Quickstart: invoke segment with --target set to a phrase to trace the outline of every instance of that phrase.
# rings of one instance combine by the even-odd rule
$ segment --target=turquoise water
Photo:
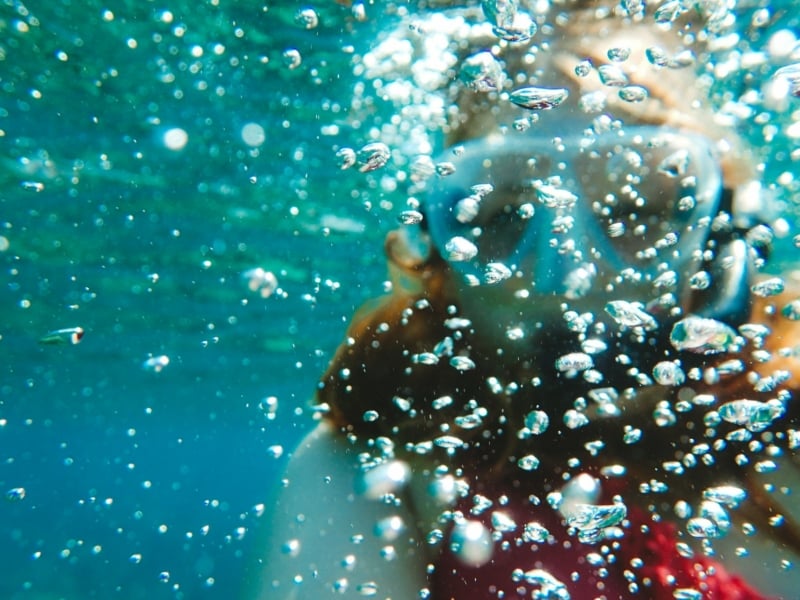
[[[273,489],[290,450],[313,423],[304,406],[356,307],[384,290],[383,234],[393,226],[406,196],[389,182],[338,168],[335,152],[341,146],[361,147],[390,111],[378,101],[367,122],[350,120],[354,62],[395,19],[392,5],[371,4],[362,23],[343,5],[318,2],[319,26],[306,30],[294,21],[301,2],[112,2],[53,0],[25,3],[9,0],[0,3],[0,265],[0,491],[24,488],[24,499],[11,492],[0,505],[1,598],[230,598],[239,591]],[[797,100],[760,124],[757,110],[739,128],[763,150],[768,181],[792,169],[792,140],[784,135]],[[779,65],[768,64],[749,74],[737,70],[712,82],[719,106],[770,76]],[[773,30],[798,28],[796,5],[776,4],[773,24],[747,41],[754,52],[766,44]],[[250,289],[244,273],[259,267],[274,274],[279,288],[267,297]],[[47,332],[77,327],[86,331],[80,344],[41,344]],[[792,209],[797,184],[788,180],[778,194]],[[188,139],[179,149],[164,140],[168,131]],[[741,8],[745,24],[759,6],[754,1]],[[286,50],[297,50],[303,62],[292,69]],[[795,251],[787,240],[781,252]]]
[[[381,246],[383,217],[364,209],[370,190],[351,196],[358,175],[340,174],[331,146],[350,141],[350,128],[335,137],[321,135],[320,126],[345,120],[350,87],[347,45],[362,46],[375,22],[354,26],[348,10],[335,5],[319,9],[321,24],[309,32],[293,24],[299,3],[10,2],[0,3],[0,131],[0,243],[0,304],[0,489],[25,488],[25,499],[0,503],[0,598],[101,598],[230,597],[238,590],[259,524],[257,505],[268,501],[287,453],[311,422],[300,411],[344,330],[344,321],[365,298],[380,293],[384,274]],[[280,290],[267,299],[249,290],[242,273],[260,267],[275,274]],[[77,327],[86,330],[80,345],[38,343],[49,331]],[[240,133],[247,122],[261,125],[267,142],[248,147]],[[164,131],[184,129],[189,139],[182,151],[165,148]],[[288,70],[282,55],[290,47],[300,50],[303,65]],[[167,356],[170,362],[160,373],[143,365],[149,357]],[[280,401],[273,421],[258,405],[269,396]]]

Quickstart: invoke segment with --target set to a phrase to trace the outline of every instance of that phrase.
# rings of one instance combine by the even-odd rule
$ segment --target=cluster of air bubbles
[[[262,413],[267,420],[271,421],[276,420],[279,402],[277,397],[273,396],[268,396],[259,401],[258,406],[259,411]]]
[[[336,156],[337,162],[340,169],[345,170],[357,164],[360,172],[364,173],[377,170],[386,166],[391,157],[391,151],[387,145],[381,142],[372,142],[363,146],[360,150],[356,151],[349,147],[343,147],[336,151]]]
[[[473,91],[485,93],[495,91],[502,89],[505,78],[505,73],[499,61],[488,50],[471,55],[462,62],[460,73],[461,80]]]
[[[535,569],[523,572],[522,569],[516,569],[512,574],[512,580],[516,582],[523,582],[535,587],[531,595],[532,598],[544,598],[556,600],[570,600],[571,596],[565,583],[561,581],[548,571],[544,569]]]
[[[398,221],[403,225],[416,225],[422,222],[425,216],[419,211],[414,209],[410,209],[401,212],[398,216]]]
[[[155,373],[160,373],[169,365],[170,361],[169,357],[166,355],[158,355],[156,356],[152,356],[146,359],[142,364],[142,369]]]
[[[784,414],[785,409],[781,401],[773,400],[765,402],[747,399],[740,399],[725,403],[719,407],[717,413],[722,420],[738,426],[742,426],[753,432],[763,431],[769,427],[773,421]]]
[[[482,0],[481,5],[485,16],[492,25],[493,32],[502,39],[511,42],[526,42],[536,33],[537,27],[528,13],[520,9],[518,0]]]
[[[616,533],[607,531],[621,524],[628,512],[625,503],[619,502],[611,505],[601,505],[576,503],[567,510],[567,525],[577,530],[578,538],[582,543],[594,543],[605,539],[606,533]]]
[[[242,278],[245,282],[248,289],[252,292],[258,293],[263,298],[268,298],[274,294],[279,289],[277,278],[273,272],[266,270],[261,267],[257,267],[249,270],[242,273]]]
[[[498,262],[491,262],[486,265],[484,272],[484,280],[488,285],[496,284],[508,279],[512,276],[512,272],[505,264]]]
[[[538,180],[534,181],[533,185],[538,201],[548,208],[565,210],[573,208],[578,199],[576,194],[562,186],[561,178],[553,177],[546,180]]]
[[[563,348],[550,356],[547,367],[559,381],[580,376],[592,385],[568,408],[523,411],[523,427],[516,427],[515,436],[531,444],[550,428],[575,430],[586,426],[594,416],[622,419],[639,398],[652,399],[641,420],[619,425],[615,439],[593,439],[580,446],[595,457],[611,444],[635,444],[651,435],[647,427],[674,428],[684,412],[703,413],[696,424],[710,437],[725,426],[723,437],[707,444],[695,443],[691,451],[660,464],[665,472],[675,476],[698,464],[713,465],[715,453],[728,445],[753,442],[785,414],[784,396],[765,401],[694,392],[686,382],[701,381],[708,385],[748,372],[749,360],[731,359],[712,366],[690,367],[703,358],[677,358],[679,352],[713,355],[739,352],[747,338],[753,361],[767,363],[777,351],[763,349],[770,329],[757,324],[740,325],[738,332],[723,321],[682,312],[681,285],[696,290],[709,290],[718,271],[683,271],[665,258],[677,255],[681,231],[669,231],[666,224],[613,212],[612,200],[607,201],[609,220],[601,222],[609,237],[628,239],[658,232],[642,256],[664,260],[655,272],[627,268],[614,280],[614,286],[629,282],[661,295],[649,303],[634,295],[605,301],[605,316],[562,309],[566,327],[578,340],[573,352]],[[467,53],[459,65],[442,60],[440,72],[455,73],[468,90],[504,100],[531,112],[513,122],[516,129],[525,131],[539,116],[538,111],[553,109],[570,100],[567,88],[529,86],[520,76],[512,89],[501,60],[508,45],[529,40],[537,27],[518,0],[482,0],[481,7],[493,33],[502,40],[489,50]],[[592,544],[620,536],[628,511],[621,499],[601,505],[597,479],[580,491],[581,477],[574,477],[567,486],[547,497],[552,507],[560,511],[576,540]],[[542,544],[552,536],[539,522],[517,523],[499,509],[492,513],[492,528],[453,509],[450,549],[463,564],[479,567],[492,560],[499,532],[519,530],[520,540]],[[624,148],[608,161],[608,179],[631,193],[613,200],[644,206],[648,199],[638,186],[640,176],[657,174],[675,181],[669,185],[691,181],[693,152],[686,148],[660,154],[652,166],[641,152]],[[731,484],[706,487],[697,506],[683,500],[674,513],[685,521],[686,533],[695,539],[710,540],[724,536],[732,527],[729,512],[748,499],[746,490]],[[511,204],[510,215],[530,220],[538,211],[552,211],[549,233],[564,236],[581,228],[575,182],[557,176],[532,180],[532,193],[540,207],[530,202]],[[573,69],[576,78],[597,77],[609,90],[581,98],[580,105],[601,107],[611,93],[628,103],[647,101],[649,88],[638,85],[625,64],[631,58],[631,47],[616,45],[606,51],[607,64],[593,64],[598,58],[579,60]],[[491,185],[475,186],[452,205],[452,215],[463,235],[451,235],[439,248],[447,261],[470,264],[485,247],[479,226]],[[473,359],[453,347],[453,340],[473,323],[453,316],[444,323],[453,336],[431,351],[406,355],[413,365],[429,365],[466,372],[477,368]],[[473,443],[462,439],[457,431],[481,428],[487,413],[472,407],[440,429],[438,436],[405,447],[421,455],[441,449],[451,455]],[[376,500],[399,492],[410,482],[410,465],[392,460],[364,470],[358,492]],[[569,301],[590,294],[594,278],[608,285],[593,263],[601,251],[592,249],[595,255],[577,258],[559,275]],[[359,150],[340,148],[335,154],[341,169],[356,167],[364,174],[385,167],[391,158],[390,147],[381,142],[371,142]],[[473,265],[470,283],[496,285],[520,275],[518,264],[487,259]],[[543,569],[514,572],[514,581],[539,587],[534,597],[569,597],[566,586]],[[657,69],[684,69],[697,62],[692,50],[648,46],[644,56]],[[433,161],[425,150],[409,168],[411,181],[451,176],[461,166],[457,160]],[[610,348],[618,364],[636,383],[636,388],[611,387],[594,365],[604,363]],[[626,339],[653,344],[661,337],[647,335],[660,326],[670,333],[667,348],[639,364]],[[549,453],[536,448],[515,453],[511,464],[526,475],[548,465]],[[772,78],[790,95],[800,97],[800,62],[777,69]],[[652,9],[657,23],[671,24],[689,9],[685,0],[664,0]],[[770,300],[789,287],[780,276],[747,283],[753,296]],[[746,373],[754,392],[773,392],[790,376],[778,371],[768,374]],[[436,499],[451,505],[468,491],[455,492],[453,476],[436,477]],[[703,198],[692,195],[685,184],[670,206],[687,219]],[[450,412],[463,403],[456,395],[442,394],[428,402],[431,410]],[[418,205],[410,202],[397,218],[402,225],[418,225],[425,219]],[[620,0],[618,8],[634,20],[643,18],[646,9],[644,0]],[[505,323],[501,330],[508,340],[525,340],[529,324]],[[419,414],[420,401],[409,398],[393,397],[394,405],[410,416]],[[312,9],[297,11],[296,22],[300,27],[315,28],[319,20]],[[654,478],[640,484],[642,493],[664,494],[668,486]],[[800,321],[800,299],[783,304],[782,316]],[[487,511],[498,500],[476,496],[471,516]],[[763,230],[754,228],[746,241],[752,245],[770,246]],[[625,466],[611,463],[602,470],[603,476],[625,476]],[[492,393],[512,395],[499,377],[488,382]],[[377,423],[386,415],[369,409],[361,416],[366,423]],[[697,590],[674,588],[675,598],[699,598]],[[615,130],[608,118],[592,124],[596,133]],[[448,537],[439,528],[427,535],[428,543],[437,544]],[[399,528],[388,521],[377,527],[388,536]],[[530,385],[547,388],[547,378],[529,377]],[[722,231],[733,223],[717,217],[712,225]],[[760,461],[759,472],[768,472],[778,461]],[[800,448],[800,432],[786,432],[792,444]],[[711,245],[696,252],[695,257],[711,255]],[[402,157],[403,149],[393,140],[383,136]],[[562,240],[554,236],[550,244],[554,249]],[[669,389],[642,389],[655,384]],[[609,323],[619,331],[605,332]]]

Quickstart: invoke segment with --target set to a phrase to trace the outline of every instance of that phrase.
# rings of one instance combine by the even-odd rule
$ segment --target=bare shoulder
[[[268,540],[264,546],[257,588],[248,597],[294,600],[331,597],[340,598],[359,598],[367,595],[377,598],[414,598],[426,587],[425,564],[413,519],[400,497],[392,498],[391,485],[380,490],[386,494],[377,494],[366,488],[358,459],[360,448],[335,431],[331,425],[322,423],[305,437],[290,460],[281,489],[271,510]]]

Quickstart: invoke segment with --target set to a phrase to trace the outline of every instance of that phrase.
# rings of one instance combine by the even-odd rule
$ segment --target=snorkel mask
[[[633,294],[636,300],[647,302],[668,293],[675,294],[673,308],[738,324],[748,317],[748,283],[752,275],[752,256],[745,242],[729,228],[720,227],[716,220],[726,201],[719,164],[709,141],[704,136],[656,126],[628,126],[598,134],[581,133],[562,138],[527,134],[490,137],[469,142],[445,159],[454,162],[455,172],[429,183],[425,211],[428,230],[437,249],[469,286],[506,285],[516,297],[558,296],[569,301],[601,295]]]

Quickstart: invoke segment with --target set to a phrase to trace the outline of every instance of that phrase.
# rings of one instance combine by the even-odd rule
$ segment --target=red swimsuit
[[[437,563],[432,582],[433,596],[436,600],[487,600],[529,598],[566,598],[563,592],[568,591],[570,600],[644,598],[651,600],[673,600],[677,598],[716,600],[765,600],[766,596],[757,592],[738,576],[730,573],[720,564],[704,556],[686,557],[677,552],[675,526],[665,521],[654,521],[647,512],[636,506],[628,506],[626,519],[630,523],[621,539],[604,541],[596,544],[581,543],[574,534],[569,536],[559,513],[547,505],[531,506],[526,500],[512,500],[500,509],[517,523],[517,530],[502,537],[509,542],[507,549],[496,543],[493,557],[488,564],[478,567],[464,566],[450,550],[446,549]],[[545,571],[564,585],[561,597],[551,590],[551,595],[532,596],[534,590],[544,591],[538,584],[528,582],[522,573],[537,569]],[[521,541],[519,532],[527,521],[535,521],[548,529],[555,542],[538,544]],[[460,507],[468,518],[478,520],[491,530],[491,508],[478,516],[470,516],[468,507]],[[675,595],[676,590],[686,590],[683,594]]]

